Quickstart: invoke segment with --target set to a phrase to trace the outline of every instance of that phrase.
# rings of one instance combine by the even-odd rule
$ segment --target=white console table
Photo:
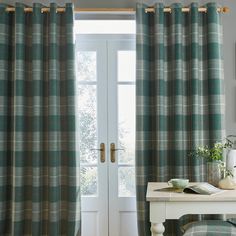
[[[162,190],[168,187],[167,183],[149,182],[147,190],[146,199],[150,205],[150,216],[151,228],[152,236],[163,236],[165,228],[164,229],[163,223],[168,219],[178,219],[182,216],[188,214],[236,214],[236,190],[227,190],[221,193],[214,195],[204,195],[184,193],[178,193],[168,190]],[[191,183],[188,185],[195,184],[197,183]]]

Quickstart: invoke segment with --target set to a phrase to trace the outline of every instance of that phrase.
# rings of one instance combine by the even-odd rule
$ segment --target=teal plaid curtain
[[[136,99],[136,173],[138,218],[139,236],[145,236],[150,235],[149,214],[149,206],[145,200],[147,183],[153,181],[165,182],[172,178],[188,178],[192,181],[204,181],[206,176],[205,163],[197,159],[190,158],[187,154],[198,145],[211,144],[216,141],[221,141],[224,134],[224,97],[222,48],[222,37],[221,14],[217,12],[217,5],[213,3],[206,4],[207,13],[199,13],[197,3],[191,4],[189,13],[181,12],[182,4],[171,4],[171,13],[163,13],[163,3],[155,4],[155,13],[145,13],[146,6],[138,3],[136,11],[137,33],[136,44],[137,64]],[[175,221],[165,225],[166,229],[165,235],[179,235],[179,227],[180,223]]]
[[[15,13],[9,13],[5,11],[6,5],[0,3],[0,235],[18,236],[27,235],[40,236],[44,235],[56,236],[61,235],[70,236],[79,235],[80,229],[80,200],[78,180],[76,176],[78,172],[78,164],[76,160],[75,135],[75,80],[74,57],[73,26],[73,9],[71,4],[67,4],[65,13],[56,13],[56,4],[50,4],[50,13],[41,13],[42,4],[33,4],[33,12],[25,13],[23,4],[17,3]]]

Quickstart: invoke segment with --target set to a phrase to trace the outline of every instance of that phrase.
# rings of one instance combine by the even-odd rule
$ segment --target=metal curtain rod
[[[109,12],[113,12],[120,13],[118,12],[131,13],[135,13],[135,9],[133,8],[74,8],[74,12],[85,12],[96,13]],[[218,7],[217,10],[218,12],[223,13],[227,13],[229,12],[229,8],[227,7]],[[146,13],[153,13],[155,12],[155,8],[153,7],[147,7],[145,10]],[[61,12],[65,12],[65,7],[59,7],[56,9],[58,13]],[[41,12],[50,12],[50,8],[48,7],[43,7],[41,10]],[[15,7],[7,7],[6,10],[8,12],[13,12],[15,11]],[[31,7],[27,7],[23,9],[26,12],[33,12],[33,8]],[[198,10],[200,12],[207,12],[207,8],[205,7],[199,7]],[[191,8],[187,7],[183,7],[182,10],[182,12],[189,12]],[[171,13],[171,8],[169,7],[164,7],[164,12],[168,12]]]

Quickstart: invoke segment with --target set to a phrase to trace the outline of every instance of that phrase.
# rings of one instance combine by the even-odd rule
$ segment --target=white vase
[[[233,174],[233,178],[236,184],[236,167],[234,167]]]
[[[236,178],[235,173],[236,175],[236,173],[233,172],[235,172],[236,162],[236,149],[233,149],[229,150],[229,151],[227,155],[226,164],[226,169],[232,172],[233,175],[234,173],[234,178]]]

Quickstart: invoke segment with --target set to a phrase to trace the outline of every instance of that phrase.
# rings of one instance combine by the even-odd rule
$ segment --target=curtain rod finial
[[[222,12],[224,13],[228,13],[230,11],[229,7],[222,7]]]

